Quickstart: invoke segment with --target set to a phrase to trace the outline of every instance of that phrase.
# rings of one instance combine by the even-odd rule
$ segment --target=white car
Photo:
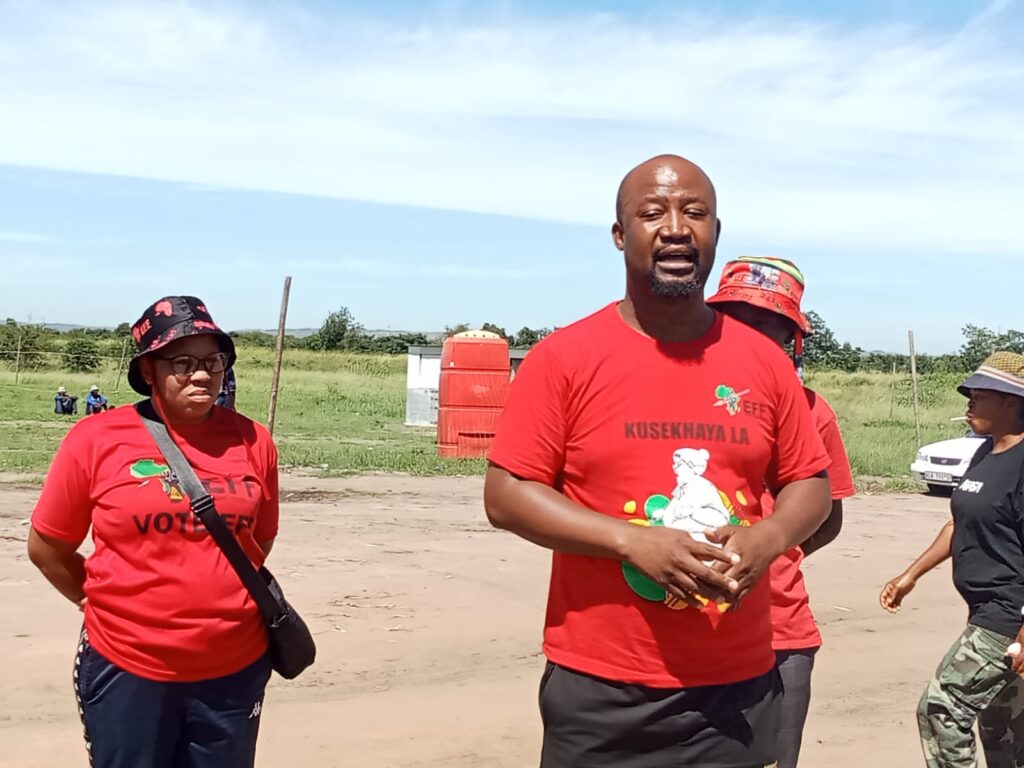
[[[977,435],[969,429],[965,436],[928,444],[920,448],[910,468],[912,476],[915,480],[926,483],[930,492],[937,493],[958,486],[967,470],[971,459],[985,438]]]

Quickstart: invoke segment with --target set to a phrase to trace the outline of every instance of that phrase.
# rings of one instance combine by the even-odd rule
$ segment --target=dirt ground
[[[418,478],[383,476],[334,479],[283,477],[282,531],[270,563],[318,638],[319,663],[295,682],[271,681],[263,717],[257,765],[320,768],[358,765],[363,768],[487,766],[493,768],[536,765],[541,735],[535,695],[543,661],[539,651],[549,554],[488,526],[483,514],[479,478]],[[877,603],[878,588],[929,543],[948,513],[948,500],[917,495],[860,496],[848,502],[845,529],[835,544],[811,558],[806,571],[815,610],[827,643],[818,658],[802,763],[806,766],[911,768],[922,765],[913,715],[917,697],[944,651],[961,630],[966,613],[944,567],[920,584],[899,616],[883,614]],[[30,768],[87,766],[69,674],[81,615],[46,584],[24,555],[27,521],[37,492],[13,485],[17,477],[0,477],[0,636],[7,678],[0,690],[0,767]]]

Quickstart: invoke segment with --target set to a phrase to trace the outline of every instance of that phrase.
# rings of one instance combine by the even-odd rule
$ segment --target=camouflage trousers
[[[945,655],[919,704],[917,718],[927,768],[976,768],[977,762],[973,725],[977,722],[988,768],[1024,768],[1024,681],[1011,670],[1009,660],[1004,654],[1013,639],[970,624]]]

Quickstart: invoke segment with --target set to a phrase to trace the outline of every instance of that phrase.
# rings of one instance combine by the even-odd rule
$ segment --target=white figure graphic
[[[673,453],[673,467],[677,480],[677,486],[667,507],[659,513],[665,527],[686,531],[697,541],[708,543],[704,531],[708,528],[715,529],[730,523],[730,514],[716,486],[704,476],[711,454],[705,449],[681,448]]]

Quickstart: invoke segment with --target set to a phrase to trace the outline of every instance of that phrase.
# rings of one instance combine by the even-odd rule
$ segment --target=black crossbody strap
[[[282,607],[246,554],[238,541],[216,509],[213,498],[202,485],[188,461],[176,444],[150,401],[146,400],[135,406],[144,424],[154,439],[169,467],[181,485],[190,502],[191,511],[199,519],[223,553],[256,603],[267,622],[273,625],[282,613]]]

